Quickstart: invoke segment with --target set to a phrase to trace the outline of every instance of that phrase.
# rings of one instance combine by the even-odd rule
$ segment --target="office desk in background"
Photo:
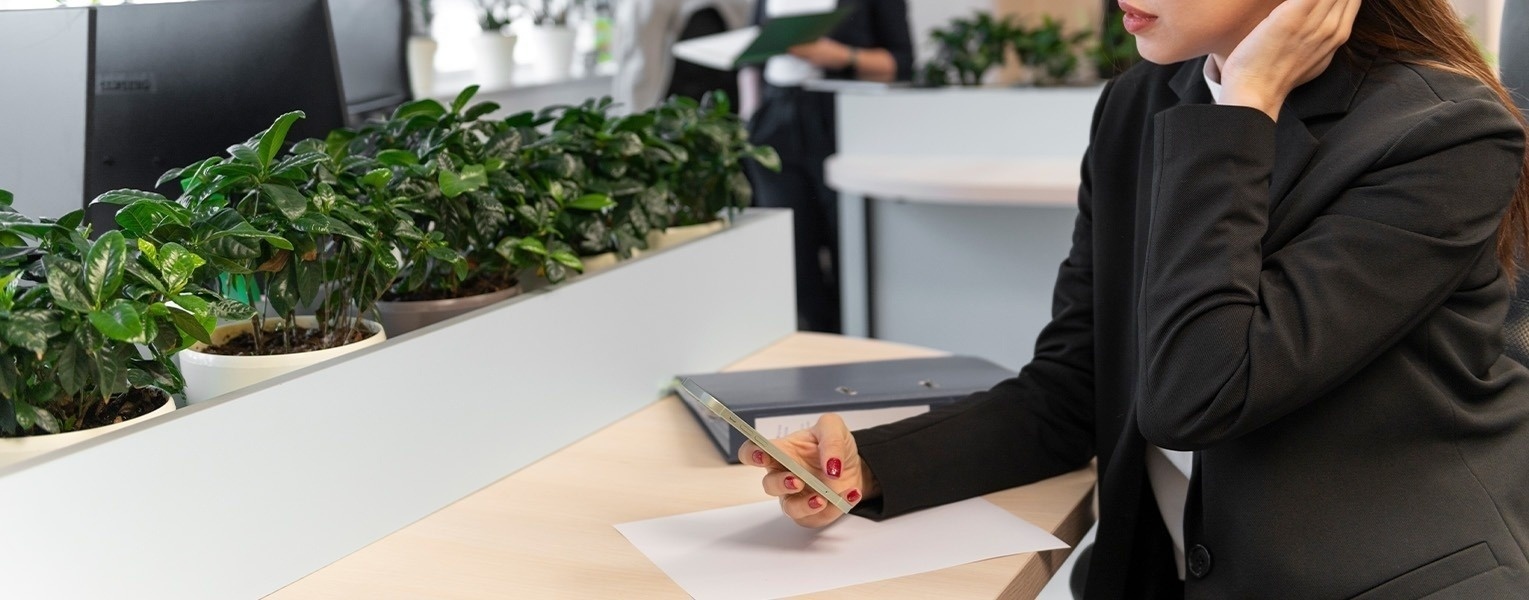
[[[839,152],[826,163],[827,184],[839,193],[840,272],[843,332],[979,356],[1016,370],[1029,362],[1038,332],[1049,322],[1056,269],[1067,253],[1076,214],[1080,160],[1087,144],[1092,112],[1101,87],[1048,88],[846,89],[836,92]]]
[[[362,598],[683,598],[687,595],[629,543],[613,526],[626,522],[755,502],[763,499],[757,468],[726,464],[678,398],[670,396],[269,596],[275,600]],[[1033,598],[1066,556],[1066,551],[1011,556],[913,576],[861,585],[809,596],[841,599],[956,598]],[[1074,544],[1090,524],[1089,501],[1095,477],[1091,470],[1084,470],[986,496],[989,500]],[[817,334],[794,334],[730,367],[729,371],[931,356],[941,352],[886,342]]]

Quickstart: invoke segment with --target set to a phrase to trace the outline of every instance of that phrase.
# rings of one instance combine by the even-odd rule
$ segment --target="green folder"
[[[735,61],[735,67],[764,62],[771,57],[787,53],[792,46],[808,43],[826,36],[854,10],[853,5],[842,7],[832,12],[789,16],[772,19],[763,25],[758,36]]]

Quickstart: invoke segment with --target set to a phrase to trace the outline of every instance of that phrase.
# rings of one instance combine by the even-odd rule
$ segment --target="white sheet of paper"
[[[815,530],[798,527],[781,513],[777,501],[771,501],[616,525],[617,530],[696,600],[763,600],[804,594],[942,569],[1005,555],[1069,547],[1061,540],[984,499],[976,498],[879,522],[848,516],[828,528]]]
[[[734,63],[759,35],[759,27],[745,27],[716,34],[689,39],[675,43],[672,47],[673,54],[677,58],[715,69],[732,71]]]

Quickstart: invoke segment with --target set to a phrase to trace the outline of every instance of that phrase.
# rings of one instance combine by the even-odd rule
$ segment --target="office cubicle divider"
[[[525,293],[497,306],[421,329],[380,345],[98,438],[29,463],[0,469],[0,504],[10,513],[0,545],[7,598],[251,598],[265,595],[654,402],[676,374],[717,370],[791,333],[795,326],[790,213],[755,209],[742,215],[732,228],[693,242],[653,253],[563,285]]]

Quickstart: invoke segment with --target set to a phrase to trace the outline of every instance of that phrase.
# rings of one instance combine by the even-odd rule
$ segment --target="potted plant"
[[[1041,24],[1033,28],[1015,27],[1010,30],[1011,42],[1022,64],[1028,69],[1033,83],[1038,86],[1061,85],[1073,80],[1079,64],[1078,49],[1093,33],[1089,31],[1081,31],[1067,34],[1062,22],[1047,15],[1042,18]]]
[[[348,166],[333,183],[340,192],[362,199],[363,215],[376,224],[401,257],[398,273],[378,307],[386,329],[395,336],[511,297],[520,292],[519,271],[551,261],[575,269],[581,267],[572,252],[549,238],[540,214],[519,210],[526,202],[524,148],[539,136],[535,121],[524,116],[498,122],[484,118],[499,107],[487,102],[468,106],[478,88],[468,87],[447,107],[431,99],[402,105],[391,118],[356,132],[339,132],[331,136],[332,160]]]
[[[569,221],[571,236],[580,255],[595,257],[586,261],[600,268],[615,260],[629,259],[647,246],[647,234],[668,224],[672,210],[671,193],[663,172],[651,167],[645,153],[654,139],[652,133],[653,115],[645,113],[620,117],[610,115],[613,99],[607,97],[589,100],[577,106],[560,107],[547,142],[557,148],[557,161],[543,162],[566,170],[559,174],[578,189],[610,198],[612,209]]]
[[[481,33],[475,41],[476,60],[474,74],[478,84],[491,89],[502,89],[511,85],[515,67],[515,51],[518,37],[509,30],[514,0],[475,0]]]
[[[156,246],[145,241],[129,242],[120,232],[109,232],[91,242],[80,210],[56,220],[33,221],[11,210],[11,194],[0,190],[0,466],[78,442],[175,409],[170,393],[179,393],[185,383],[170,357],[197,339],[208,339],[218,315],[241,316],[245,308],[223,301],[194,282],[193,274],[204,260],[174,242]]]
[[[569,25],[569,17],[575,4],[574,0],[516,0],[524,19],[530,26],[522,27],[516,32],[525,40],[520,62],[533,66],[537,73],[550,78],[558,79],[570,76],[577,34]]]
[[[1017,27],[1009,18],[999,19],[987,12],[977,12],[970,18],[954,18],[944,27],[931,29],[930,37],[936,46],[936,54],[920,73],[920,84],[932,87],[951,85],[976,86],[983,84],[987,74],[993,67],[1003,65],[1006,49]]]
[[[272,126],[246,142],[230,147],[228,157],[214,157],[165,174],[160,183],[180,179],[183,192],[176,202],[154,193],[121,190],[101,195],[95,202],[124,205],[115,218],[125,234],[158,247],[175,242],[203,260],[195,279],[222,296],[251,306],[248,318],[219,326],[210,338],[188,348],[180,357],[188,402],[198,402],[383,341],[386,337],[379,323],[364,318],[375,313],[375,304],[397,273],[398,262],[374,224],[359,211],[354,200],[340,194],[318,174],[329,163],[323,141],[311,140],[295,145],[293,153],[283,156],[280,151],[291,124],[304,115],[294,112],[281,116]]]
[[[655,110],[654,129],[657,136],[669,144],[644,155],[665,164],[665,151],[677,157],[670,167],[669,176],[674,206],[670,221],[649,234],[649,248],[655,251],[719,231],[738,212],[752,203],[752,188],[743,171],[743,160],[753,160],[770,170],[780,170],[780,159],[772,147],[750,145],[745,124],[731,110],[729,98],[721,90],[705,94],[699,103],[689,98],[675,96]]]
[[[434,61],[439,45],[433,37],[431,29],[434,15],[431,0],[413,0],[409,3],[410,19],[410,36],[407,43],[407,52],[406,56],[412,95],[416,98],[425,98],[433,95],[435,70]]]

